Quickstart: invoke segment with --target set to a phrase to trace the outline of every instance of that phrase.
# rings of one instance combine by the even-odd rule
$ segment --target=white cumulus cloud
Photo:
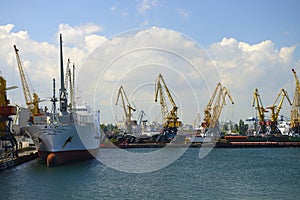
[[[258,87],[265,107],[271,104],[282,87],[289,91],[289,97],[293,97],[294,83],[291,68],[299,69],[300,61],[295,59],[296,46],[288,46],[277,48],[273,41],[267,40],[252,44],[232,38],[225,38],[210,45],[204,49],[180,33],[165,29],[156,27],[131,31],[117,36],[109,40],[101,34],[102,27],[92,24],[87,24],[80,26],[73,26],[66,24],[60,24],[54,36],[58,37],[58,33],[63,33],[65,64],[68,58],[78,66],[77,71],[78,83],[88,99],[93,103],[94,97],[102,112],[102,123],[114,122],[113,112],[117,90],[121,83],[126,90],[127,94],[139,109],[152,114],[159,104],[154,102],[154,81],[161,72],[176,102],[180,108],[179,113],[182,120],[187,123],[192,123],[199,111],[203,117],[203,109],[209,100],[211,92],[219,81],[229,88],[235,102],[234,107],[225,108],[223,116],[227,114],[228,120],[238,120],[255,115],[254,109],[251,104],[253,90]],[[12,24],[0,26],[0,57],[1,71],[8,82],[8,86],[17,85],[19,89],[9,92],[10,99],[15,103],[24,104],[24,99],[17,66],[13,45],[17,45],[25,69],[35,90],[42,99],[52,96],[52,78],[57,78],[57,89],[60,85],[59,81],[59,44],[51,44],[46,41],[40,42],[34,40],[26,30],[15,32]],[[284,105],[286,109],[284,115],[289,115],[288,105]],[[145,0],[144,4],[154,5]],[[227,111],[233,108],[232,112]],[[147,10],[147,6],[142,9]]]
[[[58,55],[59,49],[59,44],[51,44],[47,42],[40,42],[32,40],[28,32],[24,30],[24,31],[13,32],[14,24],[8,24],[6,25],[0,26],[0,60],[1,68],[0,70],[7,80],[7,85],[16,85],[20,88],[8,92],[11,94],[12,102],[21,105],[25,105],[22,86],[17,65],[16,57],[13,45],[16,45],[19,50],[19,54],[22,62],[23,68],[28,76],[27,81],[30,87],[31,93],[36,92],[42,98],[47,98],[51,96],[52,86],[52,79],[55,78],[59,81],[59,59]],[[106,40],[105,37],[95,34],[97,32],[101,30],[101,27],[90,24],[72,27],[72,26],[61,24],[58,28],[58,32],[63,34],[65,62],[69,57],[73,63],[74,61],[79,69],[85,60],[88,54],[94,50],[101,43]]]
[[[252,94],[255,88],[262,90],[261,95],[263,103],[267,106],[272,104],[281,88],[284,88],[289,91],[290,96],[293,96],[293,79],[291,69],[296,62],[293,57],[296,48],[295,46],[283,47],[279,49],[275,48],[275,45],[272,41],[268,40],[255,44],[251,44],[239,41],[233,38],[225,38],[221,41],[210,45],[208,51],[214,61],[221,70],[222,80],[225,85],[232,90],[233,95],[236,99],[237,105],[235,106],[242,110],[245,110],[242,115],[236,115],[241,118],[244,115],[251,115],[251,108]],[[285,115],[288,116],[290,112],[287,105]]]

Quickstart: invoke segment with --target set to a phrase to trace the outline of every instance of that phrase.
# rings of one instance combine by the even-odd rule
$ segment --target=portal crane
[[[18,88],[15,86],[6,88],[6,81],[1,75],[0,78],[0,149],[4,149],[4,154],[7,159],[11,154],[13,158],[14,157],[18,157],[18,144],[13,134],[12,135],[11,127],[12,119],[9,117],[12,115],[16,115],[17,111],[17,107],[9,105],[11,103],[10,102],[7,98],[7,90]],[[9,146],[7,142],[11,143],[10,144]]]
[[[21,60],[19,56],[19,51],[16,46],[15,44],[14,47],[13,45],[16,55],[16,57],[19,71],[22,85],[25,99],[27,105],[30,111],[32,117],[40,114],[39,107],[38,103],[40,102],[38,95],[35,93],[33,93],[33,100],[32,98],[28,84],[26,78],[23,68]]]
[[[156,81],[155,88],[155,101],[156,103],[159,95],[160,97],[160,102],[162,115],[163,123],[163,135],[166,137],[161,141],[166,140],[164,141],[169,141],[177,135],[177,131],[178,129],[181,125],[181,121],[178,120],[177,112],[178,108],[174,101],[164,80],[162,75],[160,73]],[[166,100],[164,96],[164,92],[162,91],[165,91],[172,106],[172,108],[169,113]]]
[[[228,89],[219,82],[216,87],[207,105],[204,110],[204,122],[202,123],[202,127],[206,129],[211,128],[216,128],[217,124],[218,126],[218,121],[222,110],[224,105],[226,105],[225,97],[228,96],[228,97],[232,104],[234,104],[234,102],[230,93]]]
[[[292,71],[296,82],[293,101],[292,103],[291,116],[291,133],[300,133],[300,85],[299,80],[297,76],[296,72],[293,68]]]
[[[280,111],[284,100],[285,96],[291,106],[292,104],[287,92],[282,88],[276,98],[275,101],[272,106],[266,107],[266,109],[270,109],[271,111],[271,116],[270,129],[270,133],[273,134],[281,134],[281,132],[278,128],[277,125],[277,121],[279,114]],[[280,96],[281,96],[281,98],[279,102],[278,107],[276,104]]]
[[[257,88],[256,88],[253,93],[253,95],[252,106],[254,107],[256,103],[256,107],[258,115],[259,120],[258,125],[258,133],[265,133],[267,132],[265,118],[265,112],[268,112],[263,106],[259,93]]]
[[[119,98],[121,95],[122,106],[124,111],[125,117],[125,125],[126,133],[132,134],[132,129],[133,121],[131,119],[132,111],[136,111],[136,109],[130,105],[130,103],[124,90],[123,86],[120,86],[117,96],[116,105],[118,105]],[[126,99],[126,104],[125,102]]]

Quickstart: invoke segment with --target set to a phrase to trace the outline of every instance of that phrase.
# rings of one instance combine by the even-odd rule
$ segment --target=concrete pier
[[[36,150],[28,149],[30,150],[26,150],[19,152],[19,156],[17,157],[12,157],[4,158],[0,159],[0,171],[16,166],[21,164],[32,160],[38,158],[38,152]]]

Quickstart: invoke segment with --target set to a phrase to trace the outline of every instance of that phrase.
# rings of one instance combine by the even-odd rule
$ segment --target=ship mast
[[[55,80],[53,77],[53,96],[51,100],[52,102],[52,121],[53,123],[57,121],[56,114],[56,105],[57,99],[55,95]]]
[[[60,34],[60,68],[61,72],[60,72],[61,77],[61,81],[60,96],[60,110],[63,114],[67,112],[67,95],[66,88],[64,86],[64,74],[63,63],[63,59],[62,42],[62,34]]]

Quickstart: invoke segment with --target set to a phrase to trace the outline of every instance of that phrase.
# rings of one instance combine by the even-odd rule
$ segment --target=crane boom
[[[230,93],[228,89],[224,86],[222,88],[221,95],[219,95],[218,99],[217,104],[215,104],[214,108],[212,124],[212,127],[215,127],[217,124],[222,110],[224,105],[226,105],[225,97],[228,96],[229,99],[232,104],[234,104],[234,102]]]
[[[17,48],[15,44],[14,47],[13,45],[15,51],[18,67],[20,75],[22,85],[23,89],[24,96],[25,98],[25,102],[29,109],[32,115],[38,115],[39,113],[38,103],[39,101],[38,95],[35,93],[33,93],[33,100],[32,98],[29,87],[27,81],[22,64],[19,54],[19,50]]]
[[[265,117],[264,113],[267,112],[268,112],[263,106],[259,93],[257,88],[256,88],[253,93],[253,95],[252,106],[254,107],[256,103],[256,106],[259,119],[258,130],[259,133],[265,133],[266,131],[265,121]]]
[[[300,85],[299,80],[297,76],[296,72],[293,68],[292,70],[293,74],[296,81],[296,88],[299,89],[300,89]]]
[[[267,112],[263,106],[259,93],[257,87],[253,93],[253,95],[252,106],[254,107],[256,103],[258,114],[259,119],[262,123],[263,122],[266,120],[264,119],[265,117],[264,113]]]
[[[271,121],[274,122],[278,119],[279,113],[282,107],[282,105],[285,97],[287,99],[290,105],[292,105],[292,104],[287,92],[282,88],[278,94],[272,106],[266,107],[266,108],[271,110]],[[279,102],[278,107],[276,104],[280,96],[281,96],[281,98]]]
[[[295,87],[294,96],[292,104],[291,115],[291,126],[292,132],[299,133],[300,131],[300,85],[299,80],[297,76],[296,72],[293,68],[292,71],[296,82]]]
[[[19,51],[16,46],[15,44],[14,47],[13,45],[16,54],[17,62],[20,75],[21,79],[21,81],[23,89],[25,100],[27,105],[30,106],[32,101],[32,99],[28,84],[26,78],[23,68],[22,63],[19,56]]]
[[[271,111],[271,116],[270,129],[270,133],[281,133],[277,126],[277,121],[279,114],[280,111],[284,100],[285,96],[291,106],[292,104],[289,97],[287,91],[282,88],[278,94],[272,106],[266,107],[266,109],[270,109]],[[276,105],[277,102],[280,96],[281,96],[281,98],[278,105]]]
[[[155,102],[157,102],[158,95],[160,96],[160,100],[161,110],[163,122],[167,121],[168,109],[164,94],[163,95],[163,90],[161,84],[159,80],[157,80],[157,82],[155,86]]]
[[[226,102],[225,98],[227,95],[233,105],[234,103],[233,99],[228,89],[219,82],[216,87],[207,105],[204,110],[204,122],[202,123],[202,127],[207,128],[214,128],[217,126],[220,115],[224,105],[226,105]],[[213,111],[212,113],[210,112]]]
[[[156,81],[155,88],[155,101],[156,103],[158,98],[158,94],[160,95],[161,113],[162,111],[163,124],[164,128],[177,128],[181,126],[181,121],[178,120],[177,112],[178,108],[174,101],[168,88],[161,74],[160,73]],[[173,106],[170,112],[168,112],[168,110],[166,100],[163,93],[163,88],[161,82],[163,83],[164,89],[167,94],[169,100],[172,106]]]
[[[122,85],[121,85],[118,91],[116,103],[117,106],[118,104],[118,102],[121,95],[122,106],[124,111],[125,117],[125,124],[127,134],[132,132],[132,124],[131,115],[131,111],[136,111],[136,109],[135,108],[131,106],[124,89]],[[125,102],[126,99],[126,103]],[[127,105],[125,104],[127,103]]]
[[[221,87],[222,87],[220,82],[219,82],[216,87],[208,103],[206,107],[209,108],[211,108],[212,105],[216,95],[219,89],[220,91]]]
[[[172,106],[177,108],[177,107],[172,97],[166,84],[161,74],[160,73],[158,79],[162,81],[166,92],[170,102],[172,105]]]

